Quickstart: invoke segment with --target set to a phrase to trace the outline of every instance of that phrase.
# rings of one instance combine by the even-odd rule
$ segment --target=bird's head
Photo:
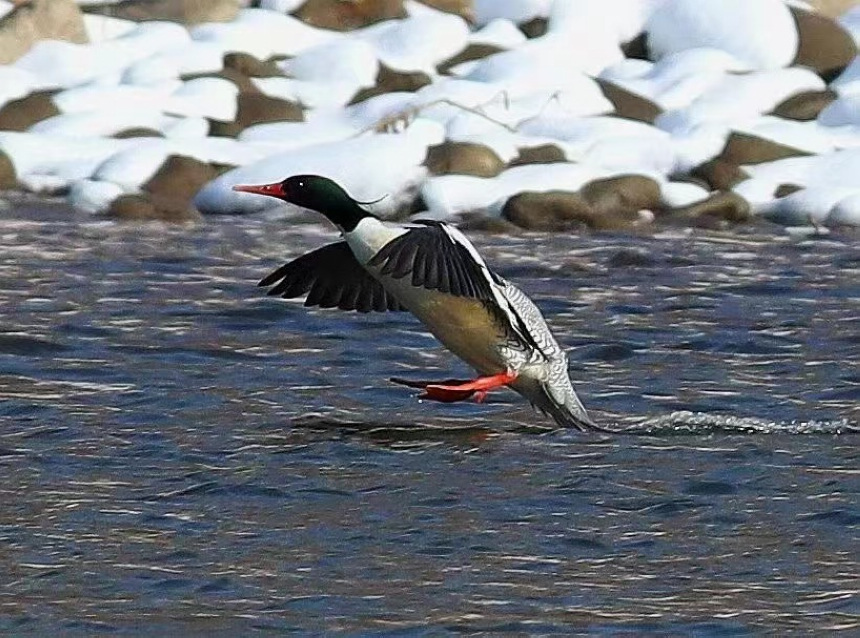
[[[331,179],[316,175],[296,175],[275,183],[259,185],[233,185],[234,191],[266,195],[305,208],[321,213],[345,232],[351,232],[361,219],[373,216],[360,206],[358,201],[349,196],[343,188]]]

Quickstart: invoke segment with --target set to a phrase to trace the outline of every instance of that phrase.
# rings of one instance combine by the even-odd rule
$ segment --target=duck
[[[492,270],[463,232],[452,225],[430,219],[401,224],[384,222],[363,207],[370,203],[355,200],[336,181],[318,174],[294,175],[279,182],[257,185],[233,185],[233,191],[271,197],[321,214],[339,229],[342,239],[302,255],[271,272],[257,284],[268,289],[268,295],[292,299],[305,296],[304,306],[368,312],[409,311],[450,351],[477,371],[476,379],[454,379],[427,381],[392,378],[393,382],[421,390],[420,398],[443,402],[483,401],[489,391],[507,386],[528,400],[536,408],[551,417],[559,427],[602,431],[589,416],[570,381],[567,355],[557,342],[538,307],[518,287]]]

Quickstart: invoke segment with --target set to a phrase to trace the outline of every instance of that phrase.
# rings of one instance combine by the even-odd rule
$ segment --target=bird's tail
[[[535,381],[534,384],[523,393],[535,407],[550,416],[560,427],[577,429],[581,431],[589,431],[612,432],[597,425],[591,418],[576,394],[566,374],[562,377],[557,376],[551,381]]]

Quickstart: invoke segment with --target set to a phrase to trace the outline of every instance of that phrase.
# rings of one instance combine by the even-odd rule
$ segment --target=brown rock
[[[307,0],[295,13],[296,17],[313,26],[321,28],[342,31],[347,31],[366,26],[385,20],[406,17],[406,12],[403,6],[403,0],[361,0],[357,1],[331,0]]]
[[[111,137],[118,139],[125,139],[143,137],[164,137],[160,131],[144,127],[135,127],[133,128],[125,129],[114,134]]]
[[[493,150],[486,146],[474,143],[446,141],[440,144],[429,148],[424,164],[432,174],[438,175],[449,174],[461,174],[489,178],[500,174],[505,167],[504,163]]]
[[[225,55],[223,61],[223,67],[225,70],[230,69],[246,77],[258,77],[262,78],[283,76],[283,73],[274,61],[262,61],[247,53],[241,52],[233,52]]]
[[[4,151],[0,150],[0,190],[6,190],[15,188],[17,185],[17,180],[15,168],[13,163],[9,157]]]
[[[775,107],[773,114],[782,118],[804,121],[816,120],[821,111],[838,98],[837,94],[831,90],[827,89],[822,91],[807,91],[788,98]]]
[[[499,217],[489,217],[482,213],[469,213],[462,215],[462,219],[458,224],[458,228],[465,231],[476,232],[483,232],[499,234],[514,234],[521,230],[519,227],[506,219]]]
[[[518,25],[521,31],[530,39],[540,37],[546,34],[548,30],[548,20],[543,17],[536,17],[526,22]]]
[[[729,191],[715,193],[705,200],[669,211],[670,218],[683,223],[708,228],[719,228],[748,221],[751,217],[751,209],[749,203],[736,193]]]
[[[791,183],[784,183],[779,185],[775,192],[775,198],[782,198],[804,189],[804,187]]]
[[[629,42],[622,44],[621,48],[625,58],[629,58],[645,60],[650,60],[647,42],[647,33],[642,32]]]
[[[595,78],[603,93],[615,108],[615,115],[623,118],[645,122],[651,124],[663,111],[657,104],[645,98],[602,78]]]
[[[838,76],[851,62],[859,51],[851,35],[834,20],[826,16],[817,13],[804,11],[795,7],[789,7],[798,26],[799,40],[799,48],[793,64],[811,68],[828,82]]]
[[[767,139],[746,133],[732,132],[729,137],[725,146],[718,157],[724,160],[738,165],[763,163],[791,157],[808,156],[810,153]]]
[[[509,163],[510,166],[563,162],[567,160],[564,152],[561,148],[554,144],[549,143],[531,147],[520,148],[518,156]]]
[[[52,100],[53,92],[42,91],[29,94],[23,98],[7,102],[0,110],[0,130],[11,131],[25,131],[35,124],[50,117],[57,115],[60,111]]]
[[[192,199],[201,187],[219,175],[219,171],[211,165],[190,157],[178,155],[170,155],[156,173],[142,188],[147,193],[162,198],[162,201],[172,200],[185,206],[189,206]]]
[[[184,74],[180,78],[184,81],[188,81],[206,77],[212,77],[225,79],[230,81],[237,86],[240,92],[251,93],[260,93],[259,89],[254,85],[249,77],[231,68],[223,68],[222,70],[215,72]]]
[[[469,22],[474,22],[473,0],[418,0],[424,4],[442,11],[459,15]]]
[[[302,107],[298,104],[277,98],[271,97],[259,92],[253,93],[240,93],[237,99],[237,114],[233,122],[222,122],[210,119],[210,134],[215,136],[234,137],[246,128],[253,125],[262,123],[287,121],[292,122],[299,122],[304,120]]]
[[[123,0],[114,4],[89,5],[85,8],[87,13],[97,14],[140,22],[145,21],[169,21],[192,25],[210,22],[229,22],[236,18],[240,4],[239,0]]]
[[[650,210],[660,206],[661,196],[660,185],[652,179],[641,175],[620,175],[592,181],[587,184],[579,191],[598,216],[612,217],[620,214],[625,218],[643,209]]]
[[[442,74],[447,73],[450,69],[459,64],[466,62],[484,58],[505,50],[500,47],[491,44],[479,43],[468,45],[465,49],[451,58],[437,65],[437,70]]]
[[[10,64],[27,52],[38,41],[44,39],[62,40],[78,43],[88,42],[82,14],[74,0],[32,0],[20,4],[0,20],[0,64]]]
[[[406,72],[396,71],[380,63],[375,86],[359,90],[349,103],[356,104],[372,97],[391,92],[414,92],[431,83],[430,77],[422,72]]]
[[[578,193],[563,191],[533,192],[527,191],[515,195],[508,199],[503,208],[501,216],[517,226],[528,230],[547,231],[557,231],[580,227],[590,227],[594,225],[597,215],[588,202]]]
[[[189,206],[184,206],[176,201],[146,194],[132,194],[121,196],[112,202],[107,212],[107,216],[124,221],[160,221],[176,223],[185,223],[197,221],[202,218],[199,212]]]
[[[739,165],[719,158],[715,158],[698,166],[691,171],[691,176],[695,178],[700,179],[712,190],[728,190],[736,184],[749,178],[749,174],[744,171]]]

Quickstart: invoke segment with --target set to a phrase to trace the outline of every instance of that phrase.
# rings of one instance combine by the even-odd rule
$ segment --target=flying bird
[[[370,213],[333,180],[317,175],[296,175],[274,184],[234,186],[232,190],[269,196],[321,213],[340,229],[343,240],[318,248],[278,268],[259,282],[272,295],[295,298],[307,295],[304,305],[364,312],[411,311],[444,346],[479,372],[477,379],[433,382],[396,379],[392,381],[424,390],[420,397],[445,402],[462,401],[473,397],[480,402],[491,389],[508,386],[554,419],[559,426],[588,430],[600,430],[589,417],[570,382],[567,356],[556,341],[537,307],[520,289],[491,270],[466,236],[452,225],[434,221],[418,221],[406,224],[385,223]]]

